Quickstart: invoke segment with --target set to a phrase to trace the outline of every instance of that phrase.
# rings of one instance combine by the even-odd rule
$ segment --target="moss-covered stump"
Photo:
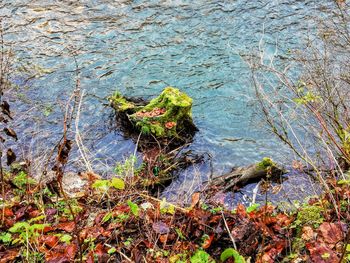
[[[185,142],[191,140],[194,134],[197,129],[193,123],[192,116],[192,99],[187,95],[176,88],[170,87],[166,87],[159,96],[153,99],[145,105],[144,101],[126,98],[119,93],[115,93],[110,99],[113,108],[118,112],[121,123],[120,124],[130,132],[140,133],[144,136],[157,139],[160,142],[164,141],[169,142]]]

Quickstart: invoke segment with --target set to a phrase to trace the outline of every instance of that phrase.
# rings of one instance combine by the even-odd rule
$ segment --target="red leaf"
[[[42,242],[49,247],[52,248],[57,245],[59,238],[56,236],[47,235],[45,236],[41,236],[40,241]]]
[[[74,259],[76,254],[78,250],[78,246],[75,244],[72,244],[68,245],[65,249],[65,253],[66,257],[72,260],[73,259]]]
[[[35,211],[31,211],[29,214],[29,217],[32,218],[38,217],[41,213],[39,210],[33,210]]]
[[[209,238],[204,241],[202,245],[202,248],[206,249],[209,248],[214,238],[214,234],[212,234]]]
[[[75,223],[73,222],[67,222],[63,223],[59,223],[57,226],[57,229],[63,230],[70,233],[71,232],[75,229]]]
[[[343,239],[343,235],[341,227],[339,224],[324,222],[326,223],[322,223],[319,228],[320,233],[323,238],[323,240],[327,243],[334,245],[338,242]]]
[[[43,230],[43,233],[46,233],[54,230],[56,229],[50,226],[45,226]]]
[[[98,244],[97,244],[94,251],[96,255],[100,256],[99,257],[104,255],[106,253],[104,248],[102,244],[100,243]]]
[[[313,244],[308,244],[307,247],[309,249],[311,256],[312,262],[323,263],[337,263],[339,262],[339,258],[337,256],[331,249],[327,247],[323,244],[320,245],[317,243]]]
[[[237,215],[241,216],[242,218],[247,216],[246,210],[244,206],[242,204],[238,204],[237,209],[236,207],[236,211]]]
[[[94,263],[94,256],[93,251],[90,251],[87,256],[86,263]]]
[[[11,208],[4,208],[4,216],[6,217],[10,217],[14,216],[14,214]]]

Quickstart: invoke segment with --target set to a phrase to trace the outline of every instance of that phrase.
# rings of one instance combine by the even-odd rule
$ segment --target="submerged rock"
[[[121,125],[130,127],[123,127],[129,129],[131,129],[145,136],[149,135],[158,139],[170,139],[174,140],[187,141],[193,137],[194,133],[197,129],[193,123],[192,116],[192,100],[188,95],[173,87],[166,87],[159,96],[153,99],[149,103],[145,103],[139,100],[125,98],[118,92],[113,95],[110,100],[113,107],[121,116],[122,121]]]

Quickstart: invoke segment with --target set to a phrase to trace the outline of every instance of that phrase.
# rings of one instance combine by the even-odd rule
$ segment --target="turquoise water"
[[[155,96],[167,85],[176,86],[194,98],[193,116],[199,130],[190,149],[197,153],[208,153],[211,157],[214,174],[220,174],[233,166],[249,164],[267,156],[284,163],[294,158],[278,140],[268,133],[259,115],[249,70],[241,56],[258,52],[260,39],[268,58],[276,52],[278,57],[287,58],[289,50],[302,48],[305,37],[316,28],[314,17],[327,9],[327,1],[270,0],[250,1],[246,0],[226,1],[167,1],[55,1],[3,0],[0,4],[0,13],[6,33],[5,40],[12,45],[18,57],[17,65],[22,65],[22,71],[16,75],[15,81],[21,87],[20,91],[8,93],[15,105],[17,128],[21,142],[20,151],[30,151],[33,156],[42,159],[48,154],[50,146],[56,143],[62,132],[62,113],[64,104],[75,85],[75,66],[73,53],[79,66],[81,86],[85,91],[79,127],[91,162],[97,171],[102,174],[112,173],[111,166],[133,153],[135,145],[116,131],[110,108],[105,106],[105,98],[117,89],[129,96],[141,96],[147,98]],[[197,171],[196,177],[192,171],[178,180],[173,186],[188,185],[190,180],[205,180],[208,174]],[[79,155],[74,148],[71,162],[72,169],[81,165]]]

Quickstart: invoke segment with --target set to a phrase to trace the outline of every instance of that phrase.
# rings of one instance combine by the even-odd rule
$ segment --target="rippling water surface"
[[[15,81],[21,88],[12,99],[15,105],[17,126],[23,143],[22,149],[42,158],[46,155],[51,144],[56,143],[62,132],[62,113],[64,104],[75,85],[75,69],[74,54],[80,69],[81,86],[85,91],[80,122],[80,127],[85,145],[89,150],[89,158],[99,173],[109,173],[116,161],[121,160],[133,152],[135,145],[129,140],[125,139],[113,128],[110,108],[105,106],[105,98],[117,89],[128,96],[154,97],[167,85],[177,86],[194,98],[193,115],[199,130],[190,148],[197,153],[209,153],[212,157],[213,170],[218,174],[232,166],[249,164],[267,155],[285,163],[290,158],[284,146],[265,130],[258,118],[254,118],[256,103],[248,69],[239,54],[246,54],[258,50],[259,41],[263,38],[267,56],[274,54],[277,47],[279,56],[286,56],[288,50],[302,48],[305,36],[316,27],[313,17],[325,9],[327,1],[272,0],[198,1],[167,0],[161,1],[97,1],[1,0],[0,13],[6,33],[5,40],[12,44],[18,58],[17,64],[21,65],[22,71],[16,75]],[[193,171],[173,183],[177,188],[187,184],[188,177],[193,180]],[[79,158],[76,153],[71,162],[77,164]]]

